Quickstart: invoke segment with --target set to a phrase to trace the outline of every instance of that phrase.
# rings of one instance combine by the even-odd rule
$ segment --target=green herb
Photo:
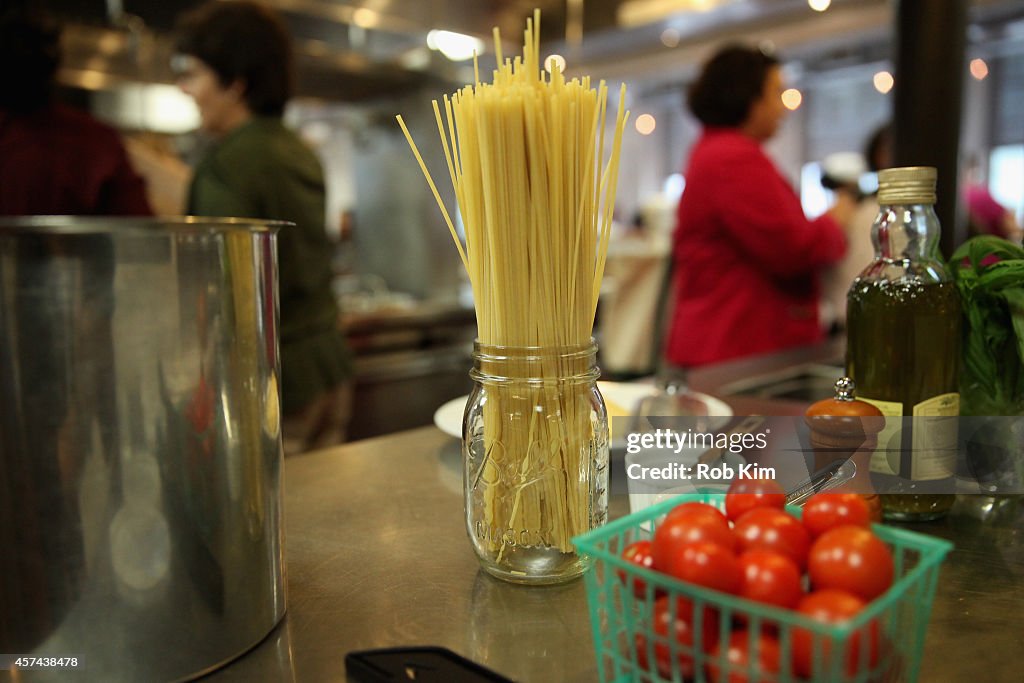
[[[950,265],[959,289],[964,317],[963,362],[961,373],[961,413],[967,415],[1024,415],[1024,249],[1006,240],[992,236],[979,236],[969,240],[953,254]]]

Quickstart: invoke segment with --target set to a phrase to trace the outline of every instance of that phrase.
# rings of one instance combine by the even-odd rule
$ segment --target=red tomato
[[[829,624],[837,624],[851,619],[864,608],[866,603],[858,597],[845,591],[830,589],[824,589],[807,595],[799,604],[798,611],[816,621]],[[823,637],[815,638],[811,632],[802,628],[794,628],[792,634],[793,669],[799,676],[810,677],[813,673],[815,639],[821,651],[820,671],[822,675],[831,670],[834,644],[830,639]],[[863,629],[851,634],[843,652],[838,655],[844,658],[847,673],[855,677],[861,670],[861,647],[868,647],[867,666],[874,669],[879,659],[879,630],[877,621],[872,621]]]
[[[687,502],[679,505],[672,509],[666,517],[666,521],[670,519],[679,518],[686,518],[701,517],[720,521],[728,524],[728,520],[723,512],[713,505],[699,502]]]
[[[803,509],[802,522],[814,539],[832,528],[847,525],[852,525],[870,528],[871,520],[869,507],[862,496],[852,493],[825,492],[814,495],[808,500]]]
[[[663,677],[672,678],[672,651],[667,641],[674,638],[679,647],[676,654],[676,660],[679,672],[683,676],[688,678],[694,676],[694,660],[693,653],[697,625],[694,624],[692,604],[685,600],[677,600],[676,617],[671,616],[669,597],[664,595],[655,602],[653,617],[653,632],[661,638],[655,640],[653,649],[658,673]],[[699,627],[702,635],[701,648],[703,652],[710,652],[717,644],[719,633],[717,616],[707,609]],[[637,634],[635,641],[637,652],[637,663],[645,670],[649,670],[648,647],[646,638],[641,634]],[[670,622],[672,635],[668,635]]]
[[[655,532],[652,551],[655,568],[667,572],[672,560],[682,546],[692,543],[706,541],[721,545],[731,552],[735,549],[736,540],[724,515],[714,507],[701,503],[687,503],[674,508],[658,526]]]
[[[845,590],[867,601],[873,600],[887,590],[893,582],[894,566],[891,550],[869,530],[856,526],[842,526],[827,531],[814,542],[809,555],[808,572],[814,589],[831,588]]]
[[[622,557],[632,564],[649,569],[653,569],[653,556],[651,553],[652,544],[650,540],[640,540],[629,545],[623,550]],[[646,583],[643,579],[637,578],[633,578],[632,583],[633,595],[639,599],[646,599]],[[627,573],[620,569],[617,572],[620,579],[624,584],[627,584]]]
[[[776,480],[764,479],[734,479],[727,492],[725,503],[728,520],[735,521],[749,510],[760,507],[767,507],[781,509],[785,507],[786,494]]]
[[[786,555],[795,562],[801,571],[806,567],[807,555],[810,544],[809,534],[798,520],[785,512],[774,508],[754,508],[742,516],[735,524],[734,531],[738,541],[740,552],[757,549],[769,550]]]
[[[775,552],[764,550],[752,550],[744,553],[738,558],[742,574],[741,585],[739,595],[754,601],[791,609],[797,605],[803,595],[800,570],[789,557]]]
[[[752,633],[745,630],[732,632],[727,645],[726,657],[728,677],[721,674],[718,660],[721,656],[724,643],[719,643],[711,653],[712,659],[707,666],[708,675],[713,683],[724,681],[731,683],[747,683],[750,678],[746,667],[752,667],[758,674],[757,680],[775,680],[774,675],[780,673],[780,648],[778,642],[773,636],[763,633],[753,636],[756,645],[757,661],[752,663],[750,649]]]
[[[634,644],[636,656],[636,661],[639,668],[644,671],[650,671],[650,663],[648,653],[648,646],[646,636],[642,633],[637,633],[634,640]]]
[[[665,571],[677,579],[723,592],[735,594],[739,589],[742,575],[738,559],[732,551],[712,542],[702,541],[681,546],[675,555],[671,556]]]

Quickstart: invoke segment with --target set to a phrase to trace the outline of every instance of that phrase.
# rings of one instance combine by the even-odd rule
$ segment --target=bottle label
[[[958,437],[959,394],[954,392],[933,397],[914,405],[912,412],[913,420],[909,443],[905,444],[904,428],[912,425],[901,419],[887,419],[885,428],[878,434],[878,444],[870,463],[870,471],[881,474],[899,476],[916,481],[936,480],[953,476],[956,464]],[[876,407],[887,418],[903,418],[903,404],[899,402],[884,401],[863,397],[857,398]],[[911,450],[909,468],[903,466],[902,454],[908,444]]]
[[[916,480],[928,480],[941,479],[953,476],[955,471],[958,441],[958,423],[960,396],[954,392],[933,397],[917,404],[913,407],[914,426],[912,438],[913,457],[911,463],[911,479]]]
[[[871,457],[870,471],[882,474],[898,475],[900,468],[901,442],[902,434],[902,421],[898,419],[887,419],[883,430],[879,432],[876,450]],[[887,418],[900,418],[903,413],[903,406],[901,402],[884,401],[858,396],[857,398],[876,407]]]

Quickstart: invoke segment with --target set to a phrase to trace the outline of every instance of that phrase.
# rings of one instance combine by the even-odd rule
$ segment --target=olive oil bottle
[[[960,305],[957,290],[939,254],[940,227],[934,210],[936,169],[925,167],[885,169],[879,173],[879,212],[871,231],[876,256],[854,282],[848,293],[847,373],[859,388],[859,398],[876,406],[888,418],[871,461],[872,479],[880,493],[885,519],[922,520],[943,517],[954,501],[959,405],[958,376],[960,357]]]

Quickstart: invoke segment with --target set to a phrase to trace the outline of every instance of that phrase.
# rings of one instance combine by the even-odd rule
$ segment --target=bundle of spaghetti
[[[539,60],[539,10],[524,31],[523,55],[503,60],[498,30],[494,34],[498,66],[490,83],[480,82],[478,62],[474,59],[475,82],[432,104],[447,166],[465,230],[465,248],[461,245],[454,223],[401,116],[397,119],[436,199],[466,269],[474,293],[479,344],[497,347],[561,349],[585,347],[590,343],[611,228],[622,136],[628,114],[623,109],[625,86],[621,90],[611,143],[606,149],[608,91],[604,81],[592,89],[589,77],[566,79],[558,68],[547,76]],[[583,385],[569,391],[558,378],[580,376],[579,355],[565,354],[573,360],[502,364],[504,372],[536,380],[529,395],[504,387],[488,401],[484,421],[488,456],[483,464],[487,486],[488,545],[501,553],[516,545],[506,537],[543,528],[543,543],[570,552],[572,535],[590,528],[593,503],[584,489],[594,473],[587,470],[594,441],[590,391]],[[544,409],[529,408],[531,400]]]

